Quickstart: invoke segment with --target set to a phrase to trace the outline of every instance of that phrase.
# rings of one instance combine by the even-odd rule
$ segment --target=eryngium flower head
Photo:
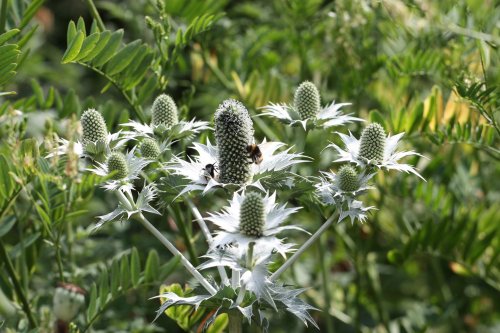
[[[83,142],[95,142],[99,141],[106,142],[107,136],[108,135],[106,125],[104,119],[100,113],[94,109],[89,109],[84,112],[81,117],[81,123],[83,130]]]
[[[128,176],[128,169],[127,162],[124,155],[121,153],[116,152],[111,154],[108,158],[107,163],[108,172],[111,173],[109,174],[114,173],[113,177],[112,178],[116,180],[122,179]]]
[[[297,89],[294,96],[294,108],[299,114],[302,120],[310,118],[314,118],[319,112],[321,107],[320,102],[320,96],[318,91],[315,85],[312,82],[306,81],[302,83]]]
[[[216,111],[214,120],[215,124],[215,134],[219,155],[220,182],[225,183],[243,184],[250,180],[251,176],[251,165],[248,161],[248,157],[247,146],[251,143],[253,135],[253,127],[251,118],[246,108],[240,102],[231,99],[223,102]]]
[[[270,254],[274,249],[284,257],[293,245],[284,243],[282,239],[277,238],[277,234],[283,231],[291,229],[305,231],[299,227],[292,225],[283,226],[282,223],[292,214],[296,212],[300,208],[286,208],[285,205],[280,205],[276,203],[276,193],[262,197],[251,192],[247,194],[239,194],[235,192],[229,206],[219,213],[211,213],[207,220],[218,226],[220,230],[216,232],[216,234],[211,245],[211,249],[230,244],[237,244],[242,249],[246,249],[249,243],[255,243],[255,248],[259,248],[259,251],[268,251]],[[251,210],[257,211],[253,214]],[[256,202],[261,200],[261,204]],[[250,196],[249,200],[245,199]],[[260,219],[264,219],[262,223]]]
[[[178,123],[178,114],[177,107],[175,103],[171,97],[165,94],[160,94],[155,100],[152,107],[152,124],[157,126],[162,125],[168,128]]]
[[[141,155],[145,158],[154,160],[157,159],[161,152],[160,148],[156,140],[149,138],[145,138],[142,142],[140,148]]]
[[[243,201],[241,205],[240,216],[240,223],[239,227],[241,233],[248,236],[261,237],[263,233],[264,223],[265,225],[264,206],[263,199],[261,195],[255,192],[252,192],[247,194]]]
[[[358,176],[356,171],[352,166],[348,165],[343,165],[339,170],[338,175],[337,173],[338,181],[338,185],[341,190],[348,192],[352,192],[356,191],[359,187],[359,183]]]
[[[380,124],[376,123],[372,123],[363,130],[360,141],[359,157],[367,160],[374,163],[379,163],[384,160],[384,155],[386,140],[386,134],[383,128]]]
[[[70,284],[62,284],[56,288],[53,298],[53,311],[56,318],[65,322],[70,322],[78,313],[79,309],[84,303],[84,291],[76,285]]]

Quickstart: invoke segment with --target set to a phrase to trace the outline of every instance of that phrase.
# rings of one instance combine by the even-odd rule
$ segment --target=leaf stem
[[[30,328],[36,328],[37,324],[35,319],[32,314],[28,300],[25,294],[17,276],[12,263],[6,251],[3,243],[0,238],[0,257],[5,264],[7,272],[11,279],[16,294],[20,300],[22,304],[23,310],[25,312],[28,319]]]
[[[339,214],[333,213],[328,220],[324,222],[322,226],[298,249],[281,267],[270,276],[270,280],[272,281],[276,280],[279,276],[293,264],[300,256],[303,253],[321,236],[321,234],[327,230],[333,222],[337,220]]]
[[[7,15],[7,9],[9,5],[9,1],[11,0],[0,0],[1,1],[0,16],[0,34],[5,32],[5,27]]]
[[[94,0],[86,0],[86,3],[89,8],[91,14],[94,19],[95,19],[100,30],[103,31],[105,30],[105,26],[101,18],[93,1]]]

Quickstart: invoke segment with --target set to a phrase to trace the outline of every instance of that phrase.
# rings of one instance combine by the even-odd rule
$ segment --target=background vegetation
[[[0,15],[0,286],[6,302],[15,303],[17,314],[0,323],[0,330],[44,332],[52,331],[51,299],[58,281],[72,282],[87,290],[87,303],[74,322],[82,332],[182,332],[180,325],[166,315],[151,325],[158,302],[148,298],[158,294],[160,283],[186,283],[187,273],[145,231],[132,223],[112,223],[95,233],[90,232],[96,216],[114,210],[115,201],[97,186],[99,177],[78,173],[78,159],[73,155],[55,161],[44,158],[57,144],[57,137],[78,139],[78,116],[90,106],[103,113],[110,130],[127,119],[146,120],[154,97],[165,91],[175,99],[184,117],[212,121],[214,108],[229,96],[241,100],[255,116],[267,102],[290,102],[299,83],[309,79],[319,87],[324,102],[352,102],[348,110],[363,118],[379,122],[391,133],[406,132],[404,144],[430,158],[417,165],[427,182],[402,174],[376,178],[378,190],[366,200],[379,209],[364,225],[337,224],[286,275],[288,283],[311,287],[303,297],[321,310],[312,314],[324,332],[494,332],[500,330],[500,146],[499,71],[500,4],[493,0],[432,1],[428,0],[248,1],[208,1],[160,0],[94,1],[85,1],[1,0]],[[197,238],[197,228],[188,224],[188,231],[179,229],[179,220],[192,221],[192,217],[182,212],[183,203],[176,204],[179,215],[167,214],[153,221],[183,250],[190,241],[201,254],[206,244]],[[312,131],[303,151],[316,160],[297,171],[310,176],[313,170],[334,168],[332,151],[320,152],[330,142],[339,140],[334,132]],[[300,193],[289,193],[290,205],[307,205],[294,221],[310,231],[318,228],[329,209],[309,204],[309,198]],[[254,116],[257,135],[296,144],[295,132],[274,121]],[[276,316],[271,324],[271,332],[312,332],[289,316]],[[203,212],[222,206],[223,196],[215,203],[193,197]],[[359,135],[356,124],[349,129]]]

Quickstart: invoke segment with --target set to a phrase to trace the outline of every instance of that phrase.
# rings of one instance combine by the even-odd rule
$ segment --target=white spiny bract
[[[311,82],[305,81],[298,88],[295,93],[293,105],[272,103],[260,108],[264,110],[261,115],[266,116],[270,116],[278,119],[282,122],[291,126],[302,126],[304,130],[316,128],[327,128],[335,126],[339,126],[358,121],[365,121],[359,118],[351,116],[353,113],[344,114],[339,110],[345,106],[351,105],[351,103],[337,103],[333,102],[325,107],[321,108],[320,103],[320,95],[315,85]]]
[[[252,182],[243,185],[225,184],[220,181],[220,164],[218,159],[219,153],[218,147],[213,145],[208,141],[206,145],[199,143],[194,143],[192,147],[198,154],[185,160],[175,156],[172,158],[171,162],[166,165],[166,169],[190,182],[181,189],[179,196],[192,191],[203,191],[204,194],[215,188],[222,187],[227,187],[231,188],[236,186],[238,190],[243,190],[248,186],[257,188],[264,192],[273,184],[275,188],[283,185],[283,183],[277,182],[265,186],[261,183],[261,179],[265,181],[267,177],[275,177],[282,176],[285,180],[290,181],[294,175],[288,171],[292,165],[309,161],[301,154],[289,153],[289,149],[277,153],[275,152],[286,145],[280,142],[268,142],[265,140],[258,145],[263,157],[261,164],[249,163],[247,157],[246,162],[249,166],[252,174]],[[207,166],[215,166],[214,178],[206,172]]]
[[[86,157],[98,162],[104,162],[111,151],[121,148],[129,139],[120,132],[111,134],[107,131],[104,119],[100,113],[93,109],[89,109],[84,111],[80,120],[83,134],[80,140],[76,142],[72,142],[62,138],[58,140],[60,144],[55,150],[47,156],[48,158],[67,154],[71,151],[74,154],[81,157]]]
[[[240,248],[245,249],[251,242],[255,243],[255,248],[269,252],[276,251],[285,257],[293,245],[284,243],[282,239],[277,238],[277,234],[283,231],[292,229],[304,231],[302,228],[293,225],[283,226],[282,223],[292,214],[299,210],[299,208],[286,208],[285,205],[280,205],[276,203],[276,192],[271,195],[267,194],[262,198],[264,220],[262,224],[255,222],[255,218],[249,218],[252,207],[247,204],[253,204],[259,200],[256,200],[258,194],[240,194],[235,192],[229,206],[225,207],[220,213],[210,213],[206,219],[216,225],[220,229],[215,232],[215,236],[210,247],[212,250],[219,246],[224,246],[233,243],[237,244]],[[245,202],[246,196],[250,196],[250,201]],[[259,224],[258,229],[253,226]],[[258,235],[253,231],[257,230]],[[248,224],[252,224],[251,228]]]
[[[133,189],[134,185],[133,184],[134,180],[138,179],[140,172],[152,161],[135,156],[135,147],[125,155],[119,153],[112,153],[112,160],[105,163],[96,162],[95,167],[87,170],[104,177],[110,175],[113,171],[117,170],[117,177],[113,177],[113,179],[106,181],[102,187],[108,190],[119,190]],[[117,156],[122,155],[123,160]],[[124,160],[125,166],[121,165]]]
[[[151,202],[156,198],[157,192],[153,184],[149,184],[140,191],[134,204],[129,208],[130,202],[119,202],[118,207],[113,211],[105,215],[98,216],[99,221],[93,228],[93,230],[100,228],[104,223],[116,220],[129,219],[135,214],[146,212],[154,214],[161,215],[156,209],[151,206]],[[127,196],[132,197],[132,190],[129,188],[117,190],[126,194]]]
[[[169,96],[165,94],[160,94],[155,100],[152,107],[152,120],[150,124],[144,124],[134,121],[130,121],[120,125],[128,129],[123,132],[123,135],[132,141],[138,138],[156,138],[160,143],[160,147],[169,145],[176,140],[190,138],[204,130],[210,129],[207,121],[197,121],[193,119],[190,121],[179,120],[177,107],[173,99]]]
[[[356,139],[349,131],[349,135],[338,133],[345,146],[344,150],[333,143],[327,146],[335,149],[340,157],[333,162],[351,162],[363,168],[373,166],[382,169],[402,171],[413,174],[426,181],[411,165],[398,163],[399,160],[408,156],[417,156],[424,157],[415,151],[396,151],[400,140],[405,133],[401,133],[393,136],[386,136],[381,126],[377,124],[371,124],[363,132],[360,140]]]
[[[239,101],[229,99],[221,103],[215,113],[214,119],[216,143],[218,148],[218,156],[219,178],[221,183],[242,184],[247,183],[252,176],[251,169],[251,165],[248,161],[248,156],[247,147],[252,143],[253,137],[253,124],[247,109]]]

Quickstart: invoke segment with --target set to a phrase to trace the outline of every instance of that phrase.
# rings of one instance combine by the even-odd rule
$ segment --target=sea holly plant
[[[413,173],[421,177],[411,165],[396,163],[399,159],[411,155],[421,156],[414,152],[395,152],[396,146],[402,135],[387,137],[383,128],[377,124],[371,124],[366,127],[359,141],[340,134],[347,147],[345,151],[332,144],[326,147],[334,147],[341,156],[332,162],[352,162],[343,165],[336,171],[318,171],[319,176],[298,177],[288,168],[307,161],[303,152],[290,153],[283,142],[256,141],[251,115],[242,103],[231,99],[222,102],[214,113],[214,134],[216,145],[193,142],[193,150],[198,154],[186,159],[181,157],[182,152],[175,152],[169,161],[161,154],[168,144],[173,142],[172,129],[180,124],[175,103],[169,96],[162,94],[153,102],[151,126],[129,121],[123,125],[127,130],[117,133],[116,137],[128,144],[110,147],[102,116],[95,110],[86,111],[82,116],[83,142],[95,147],[95,143],[104,142],[101,153],[105,159],[90,159],[90,165],[86,170],[102,177],[104,189],[115,194],[118,203],[116,209],[99,217],[94,231],[113,221],[137,221],[174,255],[195,280],[196,285],[179,294],[169,289],[157,296],[161,301],[156,318],[176,306],[192,306],[196,309],[204,307],[206,315],[199,328],[208,328],[223,313],[228,313],[230,332],[240,332],[243,322],[258,324],[267,332],[273,313],[284,311],[291,313],[307,325],[317,326],[310,312],[316,309],[299,298],[304,289],[284,285],[279,278],[321,234],[334,223],[345,220],[365,222],[375,207],[364,205],[362,195],[375,187],[370,182],[379,169],[396,169]],[[193,264],[195,250],[191,249],[189,259],[161,232],[147,219],[146,214],[163,215],[165,204],[161,205],[159,200],[169,200],[166,211],[171,212],[179,197],[183,199],[193,214],[205,240],[207,252],[201,256],[202,264]],[[314,184],[314,194],[325,206],[334,206],[334,213],[298,250],[290,240],[294,231],[307,232],[291,217],[301,209],[280,201],[282,186],[291,187],[303,181]],[[309,107],[319,107],[319,96],[312,83],[302,84],[296,95],[296,106],[305,120],[322,115]],[[206,200],[211,200],[219,193],[227,196],[228,205],[218,212],[209,211],[202,214],[188,195],[194,190],[202,190]],[[164,177],[177,177],[186,182],[177,189],[177,197],[171,197],[157,188]],[[189,134],[213,130],[206,122],[200,122]],[[271,266],[278,257],[283,263],[277,269]],[[208,274],[215,268],[218,275]],[[159,162],[153,169],[147,166]],[[225,190],[217,192],[218,187]]]
[[[319,92],[316,86],[312,82],[306,81],[301,83],[295,92],[294,96],[293,105],[283,103],[279,104],[271,103],[261,108],[263,111],[262,115],[276,118],[282,122],[291,126],[301,126],[305,130],[317,128],[324,129],[336,126],[342,126],[354,122],[364,121],[359,118],[351,116],[353,113],[345,114],[340,110],[345,106],[349,106],[352,103],[337,103],[333,102],[325,107],[321,107],[321,100]]]

